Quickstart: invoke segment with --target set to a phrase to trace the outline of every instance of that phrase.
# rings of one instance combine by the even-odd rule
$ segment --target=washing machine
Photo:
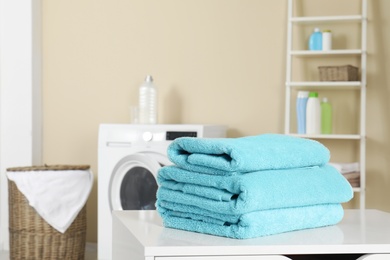
[[[226,127],[215,125],[153,125],[131,124],[102,124],[99,129],[98,152],[98,259],[112,259],[112,210],[155,210],[156,193],[158,186],[156,180],[157,171],[163,166],[172,164],[167,157],[166,151],[169,144],[176,138],[184,137],[220,138],[226,136]]]

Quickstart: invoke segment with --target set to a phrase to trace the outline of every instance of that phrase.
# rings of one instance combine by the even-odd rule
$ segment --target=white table
[[[283,259],[282,255],[302,255],[337,254],[389,254],[385,257],[390,259],[390,214],[376,210],[345,210],[345,216],[340,224],[333,226],[291,232],[253,239],[239,240],[167,228],[163,227],[161,219],[156,211],[113,211],[113,260],[125,259],[132,260],[241,260],[268,259]]]

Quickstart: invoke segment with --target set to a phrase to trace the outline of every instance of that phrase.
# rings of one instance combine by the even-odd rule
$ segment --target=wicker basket
[[[48,259],[67,259],[71,260],[84,259],[86,239],[86,206],[84,206],[68,229],[63,233],[59,232],[48,224],[29,204],[26,198],[18,189],[13,181],[8,180],[9,192],[9,224],[10,246],[10,259]],[[88,169],[90,166],[67,166],[58,165],[54,166],[24,167],[6,169],[9,171],[23,171],[46,170],[81,170]]]
[[[347,65],[343,66],[322,66],[318,67],[320,76],[320,81],[358,81],[358,68],[350,65]]]

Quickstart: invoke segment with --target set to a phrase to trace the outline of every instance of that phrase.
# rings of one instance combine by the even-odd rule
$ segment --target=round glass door
[[[155,207],[157,187],[157,183],[154,176],[146,167],[137,166],[128,170],[123,179],[120,189],[120,196],[121,206],[123,210],[152,210],[156,209]]]
[[[114,169],[111,177],[109,195],[110,206],[111,210],[155,210],[156,194],[158,186],[156,181],[157,171],[169,160],[160,154],[152,153],[139,153],[125,157],[120,161],[118,163]],[[161,158],[165,158],[162,161]]]

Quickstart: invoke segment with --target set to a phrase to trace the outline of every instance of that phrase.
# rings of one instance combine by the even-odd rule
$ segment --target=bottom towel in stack
[[[163,220],[164,226],[190,231],[241,239],[251,238],[297,230],[319,227],[337,224],[343,217],[343,210],[341,203],[348,201],[353,197],[353,192],[351,187],[344,177],[332,166],[326,165],[303,168],[272,170],[228,175],[212,175],[185,170],[176,166],[167,166],[160,169],[158,176],[157,209]]]
[[[163,219],[164,226],[179,229],[196,232],[227,237],[231,238],[244,239],[252,238],[298,230],[327,226],[337,224],[343,217],[343,207],[339,204],[328,204],[299,207],[285,208],[256,211],[240,215],[230,216],[236,220],[233,222],[225,222],[221,219],[210,217],[200,214],[201,209],[195,210],[199,213],[190,213],[190,211],[182,212],[176,209],[169,209],[165,203],[158,203],[158,209]]]

